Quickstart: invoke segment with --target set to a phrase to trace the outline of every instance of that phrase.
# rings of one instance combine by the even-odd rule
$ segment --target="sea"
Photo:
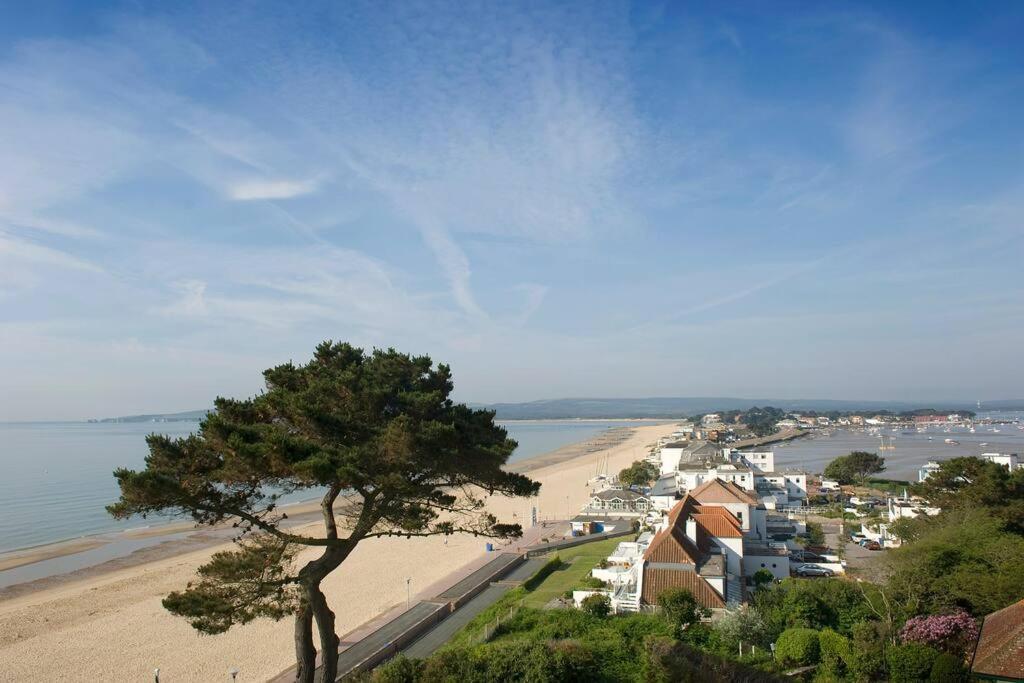
[[[0,552],[15,550],[84,537],[165,523],[172,520],[151,517],[118,521],[108,515],[104,507],[118,498],[118,489],[111,472],[120,467],[142,470],[147,450],[144,437],[152,432],[184,437],[198,428],[197,421],[174,422],[126,422],[0,423],[0,529]],[[587,440],[611,428],[651,423],[625,420],[612,421],[566,420],[562,421],[510,421],[501,423],[519,444],[509,461],[513,462],[552,451],[567,445]],[[313,497],[307,490],[282,500],[283,504],[299,502]]]
[[[112,471],[119,467],[142,469],[147,451],[144,437],[152,432],[181,437],[197,430],[198,422],[86,423],[0,423],[0,546],[2,552],[175,521],[158,518],[113,520],[104,508],[119,497]],[[881,477],[916,481],[918,468],[928,461],[987,452],[1024,453],[1024,411],[982,414],[978,416],[1020,423],[976,427],[973,433],[961,426],[930,427],[921,433],[913,428],[869,430],[836,428],[773,446],[777,468],[799,468],[818,474],[832,458],[857,450],[876,452],[885,457],[887,466]],[[591,438],[608,429],[650,423],[642,421],[541,420],[501,422],[519,445],[509,462],[525,459]],[[309,492],[298,493],[282,502],[288,504],[312,498]],[[884,438],[893,449],[880,450]],[[946,438],[959,443],[947,445]]]
[[[919,432],[915,427],[873,429],[855,429],[839,428],[820,431],[793,441],[774,445],[776,469],[796,468],[819,474],[831,460],[852,451],[876,452],[886,460],[886,470],[877,476],[891,479],[917,481],[919,468],[929,461],[940,461],[959,456],[974,456],[989,452],[1024,454],[1024,411],[1000,412],[979,412],[978,418],[1019,423],[1010,424],[976,425],[973,433],[968,426],[951,425],[930,426]],[[882,449],[883,443],[893,448]],[[956,442],[947,444],[946,439]]]

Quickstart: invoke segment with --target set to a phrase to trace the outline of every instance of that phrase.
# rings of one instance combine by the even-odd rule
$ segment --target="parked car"
[[[852,542],[859,543],[867,538],[861,533],[853,533],[850,537]]]
[[[863,545],[866,549],[875,551],[882,550],[882,545],[877,542],[872,540]]]
[[[827,561],[825,557],[816,553],[804,550],[799,550],[791,552],[790,557],[793,561],[805,563],[825,562]]]
[[[806,564],[796,568],[795,573],[801,577],[810,577],[814,576],[831,577],[835,574],[831,569],[810,564]]]

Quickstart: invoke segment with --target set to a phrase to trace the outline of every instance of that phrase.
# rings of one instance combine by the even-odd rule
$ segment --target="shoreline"
[[[66,661],[74,661],[76,680],[144,680],[157,668],[175,681],[212,681],[231,668],[238,668],[246,680],[269,680],[293,663],[292,620],[259,619],[214,637],[198,635],[186,621],[164,610],[161,599],[195,579],[195,568],[209,561],[214,552],[231,548],[229,535],[206,547],[182,546],[176,540],[165,547],[173,552],[165,558],[113,568],[87,576],[59,577],[15,596],[0,598],[0,660],[6,662],[0,680],[67,680]],[[460,533],[451,537],[377,538],[364,541],[322,586],[336,617],[336,632],[347,634],[407,601],[432,598],[437,585],[487,557],[484,539]],[[528,520],[536,507],[538,522],[561,519],[584,504],[591,490],[586,484],[597,466],[616,472],[644,455],[648,447],[673,430],[672,423],[606,431],[599,436],[518,463],[543,485],[537,497],[528,500],[489,496],[486,508],[498,518],[512,522]],[[316,533],[319,521],[294,520],[303,533]],[[314,548],[300,553],[299,563],[317,556]]]
[[[69,567],[68,571],[52,573],[9,584],[0,583],[0,601],[76,580],[100,577],[110,572],[142,565],[156,560],[172,558],[177,555],[222,544],[231,528],[230,522],[215,526],[197,527],[193,522],[180,519],[159,524],[116,531],[101,532],[0,553],[0,572],[27,567],[44,562],[58,560],[122,543],[150,539],[154,542],[82,567]],[[613,448],[629,438],[634,431],[625,425],[607,429],[588,439],[524,458],[505,466],[511,471],[525,474],[562,463],[592,453]],[[300,526],[319,514],[319,497],[286,504],[290,519],[289,527]],[[185,538],[172,538],[184,534]]]

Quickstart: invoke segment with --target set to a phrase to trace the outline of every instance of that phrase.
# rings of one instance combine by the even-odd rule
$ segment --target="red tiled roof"
[[[714,514],[719,515],[729,520],[737,529],[741,529],[741,524],[734,514],[725,508],[717,505],[698,505],[696,508],[696,512],[703,514]]]
[[[665,590],[671,588],[685,588],[691,592],[698,603],[707,608],[725,608],[725,599],[706,580],[693,571],[645,567],[644,572],[641,599],[645,604],[656,605],[658,596]]]
[[[971,666],[972,673],[1012,680],[1024,680],[1024,599],[1016,603],[985,617]]]
[[[740,503],[756,505],[757,501],[750,493],[731,482],[728,482],[715,478],[690,491],[689,495],[696,499],[699,503]]]
[[[726,518],[718,514],[694,514],[693,518],[697,523],[701,527],[710,535],[719,538],[743,538],[743,532]]]

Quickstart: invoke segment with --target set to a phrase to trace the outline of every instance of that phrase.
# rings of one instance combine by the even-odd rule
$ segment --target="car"
[[[830,569],[814,565],[806,564],[797,568],[795,572],[798,576],[803,577],[821,576],[822,577],[832,577],[835,573]]]
[[[823,562],[827,561],[826,558],[819,554],[807,551],[795,551],[790,554],[791,559],[798,562],[809,563]]]
[[[853,533],[850,537],[851,541],[855,543],[859,543],[863,540],[866,540],[866,538],[863,534],[859,533]]]
[[[875,551],[882,550],[882,546],[876,541],[872,540],[865,544],[864,543],[864,547],[869,550]]]

